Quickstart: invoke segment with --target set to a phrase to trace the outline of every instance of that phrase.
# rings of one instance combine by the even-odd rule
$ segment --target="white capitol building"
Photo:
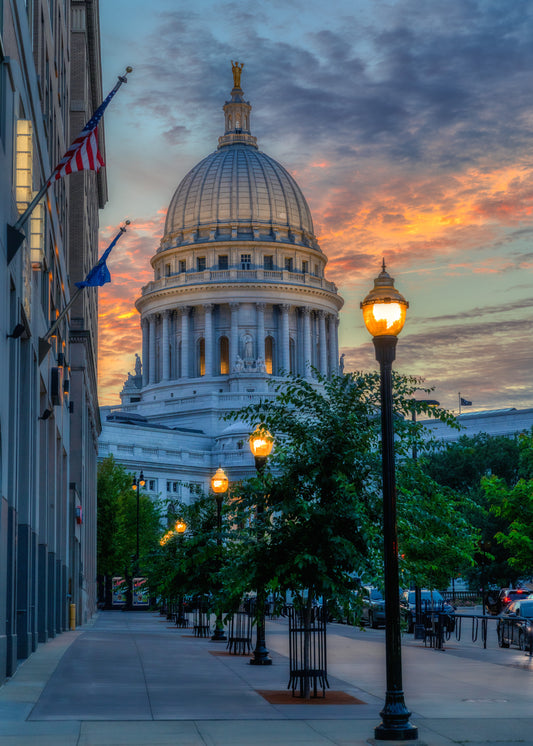
[[[237,423],[228,424],[220,416],[274,394],[273,384],[283,381],[285,373],[296,373],[312,378],[314,368],[324,375],[339,372],[338,335],[339,311],[344,304],[334,284],[324,278],[327,259],[315,238],[310,210],[296,181],[283,166],[259,150],[250,129],[251,105],[245,101],[240,84],[242,65],[233,64],[234,85],[230,100],[224,104],[225,130],[216,149],[186,175],[170,201],[162,241],[151,263],[155,274],[136,302],[142,325],[142,364],[139,358],[121,393],[121,407],[102,407],[102,431],[99,441],[99,459],[110,454],[130,472],[143,471],[149,493],[189,501],[198,489],[207,490],[213,474],[220,464],[232,482],[255,473],[247,442],[249,429]],[[509,435],[532,427],[533,410],[510,409],[467,414],[459,418],[468,436],[481,432]],[[446,441],[460,436],[437,421],[429,421],[433,435]]]
[[[316,239],[309,207],[296,181],[277,161],[260,151],[250,129],[251,105],[245,100],[240,84],[242,65],[233,64],[234,85],[230,100],[224,104],[225,128],[217,149],[194,167],[180,183],[170,203],[160,246],[151,260],[155,278],[145,286],[135,304],[142,318],[142,364],[138,358],[134,375],[130,374],[121,393],[122,407],[102,407],[103,428],[99,443],[101,459],[110,453],[131,472],[143,471],[150,491],[163,496],[169,492],[186,500],[198,487],[206,488],[214,471],[221,464],[232,481],[251,475],[254,464],[246,441],[248,429],[223,421],[220,416],[273,393],[272,384],[292,372],[312,378],[314,368],[324,375],[339,371],[338,340],[339,309],[344,305],[335,285],[324,278],[327,260]]]

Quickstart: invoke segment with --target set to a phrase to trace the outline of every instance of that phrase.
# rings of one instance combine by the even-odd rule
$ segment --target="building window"
[[[251,255],[249,254],[241,254],[241,269],[246,270],[252,269],[251,268]]]
[[[170,276],[171,272],[171,266],[170,264],[166,264],[165,267],[165,274],[167,277]]]
[[[36,205],[30,218],[30,242],[32,269],[42,270],[44,261],[44,206],[42,201]]]
[[[292,272],[293,270],[293,258],[290,258],[286,257],[285,260],[285,270]]]
[[[225,375],[229,374],[229,339],[225,336],[220,337],[220,374]]]
[[[264,265],[264,269],[269,271],[273,270],[274,267],[273,262],[273,256],[271,255],[265,255],[263,261]]]
[[[267,374],[273,375],[273,367],[274,345],[274,338],[268,335],[265,339],[265,365]]]
[[[181,273],[185,273],[186,271],[186,260],[179,260],[179,272]]]
[[[201,338],[198,342],[198,362],[199,376],[205,376],[205,339]]]
[[[302,261],[302,272],[304,273],[308,273],[309,269],[309,262],[307,261]]]
[[[148,480],[148,491],[153,492],[157,491],[156,490],[156,481],[157,480],[152,479]]]
[[[220,255],[218,258],[218,269],[221,270],[227,270],[228,268],[228,255]]]
[[[191,482],[189,485],[190,494],[193,495],[200,495],[202,491],[202,484],[197,482]]]
[[[204,257],[197,257],[197,271],[200,272],[205,270],[206,268],[206,258]]]
[[[171,482],[169,481],[167,481],[167,492],[171,492]]]
[[[319,276],[318,265],[319,264],[315,264],[314,267],[314,275],[318,277]]]
[[[23,213],[33,198],[32,188],[33,178],[32,179],[33,157],[32,122],[29,120],[19,119],[16,123],[16,167],[15,196],[18,210],[21,215]]]

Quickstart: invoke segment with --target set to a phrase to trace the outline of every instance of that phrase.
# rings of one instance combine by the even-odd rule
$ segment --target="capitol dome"
[[[143,333],[142,372],[123,392],[124,401],[139,400],[152,414],[161,406],[161,424],[179,421],[187,427],[196,427],[200,412],[212,411],[207,429],[212,434],[222,430],[218,412],[249,400],[238,397],[274,396],[272,381],[293,373],[312,379],[317,369],[324,377],[338,372],[338,313],[343,303],[334,284],[324,276],[327,259],[315,239],[309,206],[294,178],[277,161],[259,150],[250,129],[251,106],[245,99],[240,83],[242,64],[232,63],[234,83],[230,99],[224,104],[225,130],[218,140],[218,149],[203,159],[182,180],[170,201],[164,233],[156,253],[150,258],[155,278],[145,285],[137,302]],[[191,406],[190,421],[182,409]],[[207,397],[205,406],[199,402],[201,396]]]
[[[296,181],[282,165],[258,149],[256,138],[250,133],[250,118],[251,106],[243,97],[243,90],[236,84],[231,93],[231,100],[224,104],[225,132],[219,139],[218,149],[206,157],[189,172],[179,185],[169,205],[161,247],[163,251],[184,244],[202,243],[206,241],[255,240],[289,243],[320,250],[314,234],[312,218],[308,205]]]
[[[178,187],[170,203],[165,224],[165,240],[171,239],[184,231],[197,230],[196,240],[202,240],[202,231],[216,227],[215,238],[224,239],[237,226],[237,235],[245,239],[254,238],[277,240],[282,236],[302,245],[316,245],[312,220],[309,208],[301,191],[293,177],[276,161],[252,145],[236,142],[221,147],[204,159],[189,172]]]

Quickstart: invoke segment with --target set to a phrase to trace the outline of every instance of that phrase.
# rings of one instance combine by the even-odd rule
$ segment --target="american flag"
[[[98,171],[105,164],[98,147],[98,125],[106,108],[118,89],[118,84],[113,89],[92,116],[78,136],[72,143],[48,180],[49,185],[68,174],[84,170]]]

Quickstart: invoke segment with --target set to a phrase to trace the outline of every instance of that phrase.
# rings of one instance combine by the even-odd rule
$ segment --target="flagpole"
[[[461,395],[459,391],[458,395],[459,401],[459,416],[461,413]]]
[[[54,173],[54,169],[35,196],[13,226],[8,225],[8,264],[16,253],[25,237],[25,236],[20,230],[27,221],[35,207],[51,185],[51,179]],[[124,75],[120,75],[115,85],[108,96],[115,94],[123,83],[127,83],[127,75],[132,72],[133,67],[127,66]]]
[[[50,337],[54,335],[55,332],[59,325],[70,309],[82,292],[84,288],[78,288],[67,305],[59,315],[54,323],[47,332],[44,337],[40,338],[43,342],[47,342]]]
[[[82,287],[78,287],[71,298],[69,302],[43,337],[39,337],[39,364],[41,363],[51,346],[48,340],[53,336],[59,325],[87,285],[83,285]],[[130,220],[126,220],[125,225],[120,227],[119,231],[114,238],[110,245],[111,249],[118,240],[122,234],[126,232],[126,226],[130,224]]]

